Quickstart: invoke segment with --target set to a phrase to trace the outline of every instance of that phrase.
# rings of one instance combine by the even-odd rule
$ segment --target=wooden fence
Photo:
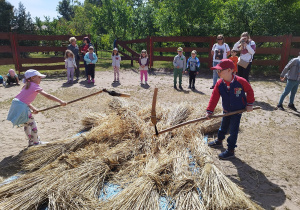
[[[138,60],[139,53],[135,51],[127,45],[130,45],[138,43],[145,43],[150,59],[150,67],[153,67],[155,61],[173,61],[173,57],[169,56],[161,56],[155,55],[155,52],[163,52],[167,53],[172,52],[176,52],[177,47],[157,47],[157,43],[161,43],[165,42],[169,43],[173,42],[188,43],[204,43],[201,45],[207,47],[184,47],[184,52],[190,52],[195,49],[197,52],[202,54],[207,52],[207,56],[203,57],[200,56],[200,63],[207,63],[208,67],[212,67],[212,59],[211,50],[214,43],[216,43],[216,37],[147,37],[146,39],[142,39],[126,41],[117,40],[116,45],[120,48],[119,52],[123,55],[123,59],[132,61],[131,63],[133,64],[133,60]],[[283,36],[253,36],[252,39],[257,43],[276,43],[276,45],[281,47],[261,47],[257,46],[256,55],[277,55],[279,59],[261,60],[255,58],[253,61],[253,65],[260,66],[278,66],[280,72],[288,62],[290,56],[299,56],[300,48],[293,48],[293,43],[300,43],[300,37],[294,37],[291,35],[285,35]],[[240,37],[226,37],[224,41],[232,47],[234,43],[240,39]],[[123,52],[126,50],[128,52]]]
[[[0,58],[0,65],[5,65],[14,64],[16,69],[19,73],[27,70],[32,68],[38,70],[50,70],[65,69],[65,65],[55,65],[55,63],[60,63],[64,61],[64,57],[55,57],[55,56],[48,58],[23,58],[20,53],[41,52],[60,52],[64,53],[67,47],[62,45],[58,46],[41,46],[43,45],[35,46],[20,46],[19,43],[21,41],[61,41],[66,44],[71,36],[69,35],[49,35],[45,36],[41,35],[30,35],[18,34],[10,32],[11,33],[0,33],[0,39],[9,41],[10,45],[0,46],[0,53],[8,53],[12,54],[12,58]],[[24,67],[23,64],[48,64],[46,65],[36,65],[28,66]],[[86,36],[74,36],[77,40],[81,40]],[[84,67],[83,60],[79,67]],[[87,36],[90,38],[90,35]]]

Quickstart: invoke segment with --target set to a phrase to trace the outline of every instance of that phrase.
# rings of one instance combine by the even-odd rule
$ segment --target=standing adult
[[[83,39],[83,43],[82,47],[81,52],[83,56],[84,59],[85,54],[88,52],[89,52],[89,47],[92,46],[92,45],[89,38],[88,37],[84,37]],[[83,59],[84,61],[85,70],[85,74],[88,81],[88,66],[85,60]]]
[[[75,37],[71,37],[69,40],[70,44],[68,45],[67,49],[72,51],[73,52],[77,68],[76,66],[75,71],[75,75],[77,79],[78,81],[79,79],[80,71],[79,66],[79,62],[80,58],[79,53],[79,48],[77,44],[76,43],[77,39]]]
[[[241,52],[240,53],[240,55],[238,63],[238,76],[245,78],[249,83],[249,76],[251,68],[253,57],[255,53],[256,47],[255,41],[251,40],[250,36],[248,32],[243,32],[239,41],[234,44],[233,50]]]
[[[294,58],[291,60],[289,62],[285,67],[282,72],[280,76],[280,80],[283,81],[285,80],[285,77],[287,77],[287,83],[285,89],[280,98],[277,108],[281,110],[285,110],[284,109],[282,105],[285,97],[290,93],[290,98],[289,102],[288,107],[289,108],[295,111],[297,111],[297,110],[294,105],[294,101],[295,95],[297,92],[300,80],[300,52],[298,58]]]
[[[217,43],[214,44],[212,48],[211,53],[213,57],[213,67],[220,63],[222,59],[226,59],[229,54],[230,54],[230,50],[229,46],[225,42],[224,36],[221,34],[220,33],[217,37]],[[210,88],[210,89],[214,89],[215,85],[216,84],[218,79],[218,75],[217,70],[213,70],[213,84]]]

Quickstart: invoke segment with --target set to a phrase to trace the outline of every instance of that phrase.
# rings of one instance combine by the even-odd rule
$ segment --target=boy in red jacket
[[[207,113],[206,117],[208,118],[212,115],[217,104],[219,100],[220,96],[222,96],[222,100],[223,112],[226,113],[244,109],[246,108],[248,112],[253,111],[254,93],[252,88],[248,82],[244,78],[237,76],[233,74],[234,68],[234,64],[231,60],[227,59],[223,59],[219,64],[211,68],[211,70],[217,70],[218,75],[220,78],[216,84],[210,99],[209,104],[207,108]],[[234,157],[234,150],[236,146],[240,121],[242,114],[237,114],[229,116],[223,117],[221,125],[218,132],[218,138],[213,141],[208,143],[208,146],[213,147],[222,147],[222,141],[224,140],[227,133],[228,129],[230,129],[230,135],[227,139],[227,143],[228,149],[220,154],[219,155],[219,159],[228,159]]]

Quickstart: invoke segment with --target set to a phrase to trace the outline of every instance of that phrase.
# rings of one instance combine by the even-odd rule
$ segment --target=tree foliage
[[[59,1],[59,3],[57,7],[57,11],[58,11],[60,15],[68,21],[69,21],[73,18],[75,13],[74,14],[74,9],[73,4],[72,6],[70,0],[61,0],[63,1]]]

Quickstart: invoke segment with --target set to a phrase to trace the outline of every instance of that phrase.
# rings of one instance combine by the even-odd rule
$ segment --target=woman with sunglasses
[[[213,57],[213,67],[217,65],[222,59],[226,59],[229,55],[230,53],[230,49],[228,45],[228,44],[225,43],[224,36],[221,34],[220,33],[217,37],[217,43],[214,44],[212,48],[211,53]],[[210,87],[210,89],[214,89],[215,84],[216,84],[218,79],[218,75],[216,71],[217,70],[213,70],[213,86]]]

